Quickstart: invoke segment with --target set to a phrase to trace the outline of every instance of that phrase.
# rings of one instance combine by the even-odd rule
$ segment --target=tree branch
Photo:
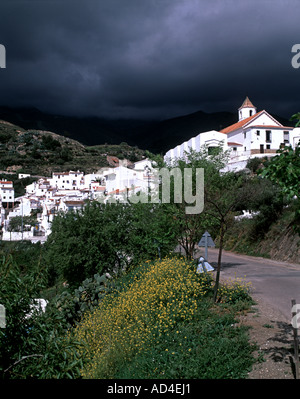
[[[28,358],[35,357],[43,357],[43,355],[41,354],[33,354],[31,355],[23,356],[22,358],[15,362],[10,366],[6,369],[5,368],[4,373],[6,372],[19,363]]]

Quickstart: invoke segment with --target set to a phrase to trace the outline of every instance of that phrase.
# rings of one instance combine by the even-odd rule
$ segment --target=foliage
[[[254,303],[250,295],[251,283],[247,283],[243,279],[239,278],[231,279],[222,282],[222,286],[220,288],[218,292],[218,302],[225,303],[236,304],[237,302],[241,302],[246,301],[244,302]]]
[[[86,360],[82,373],[83,378],[218,378],[241,377],[252,363],[250,346],[244,333],[233,327],[234,317],[228,314],[221,315],[208,297],[212,291],[212,276],[204,274],[197,274],[194,265],[182,259],[166,258],[161,261],[147,262],[134,271],[130,279],[126,278],[123,286],[105,296],[98,309],[86,314],[80,324],[76,327],[75,336],[83,344],[82,355]]]
[[[297,113],[293,115],[292,116],[290,119],[291,121],[295,120],[297,121],[295,125],[295,127],[299,127],[300,125],[300,112]]]
[[[263,160],[264,162],[266,158],[265,156],[265,159],[260,158],[256,157],[253,157],[255,158],[251,158],[247,161],[246,168],[251,169],[249,170],[253,173],[257,173],[257,171],[261,168]]]
[[[244,189],[248,194],[244,201],[241,201],[240,206],[240,210],[247,210],[257,213],[253,218],[252,228],[250,232],[250,239],[255,240],[263,238],[268,231],[272,223],[276,222],[282,212],[285,203],[282,197],[280,188],[269,180],[255,177],[246,181],[244,185]]]
[[[270,179],[273,183],[278,185],[281,190],[283,195],[286,196],[287,200],[296,202],[297,206],[295,213],[294,224],[300,233],[300,187],[299,183],[300,167],[300,140],[294,150],[292,147],[286,147],[277,151],[278,155],[274,157],[262,171],[260,176]]]
[[[45,244],[47,262],[51,268],[57,272],[59,277],[65,278],[72,288],[78,287],[80,282],[97,273],[102,274],[106,272],[117,272],[123,269],[136,264],[142,259],[153,258],[157,257],[159,245],[162,257],[174,248],[175,236],[172,227],[172,222],[164,211],[164,207],[157,204],[103,204],[95,202],[90,202],[80,211],[70,212],[56,216],[52,225],[52,232]]]
[[[41,290],[44,286],[43,275],[43,270],[39,265],[29,273],[23,274],[11,256],[2,255],[0,267],[0,303],[6,307],[6,328],[0,330],[0,372],[1,378],[73,378],[79,376],[79,370],[82,366],[82,360],[78,355],[77,349],[78,343],[73,339],[71,334],[66,335],[65,323],[59,312],[48,305],[44,314],[36,304],[35,299],[41,297]]]
[[[278,155],[273,157],[266,167],[262,170],[261,175],[262,177],[267,178],[279,185],[284,195],[291,199],[295,196],[300,197],[300,187],[299,183],[300,167],[300,141],[295,148],[290,147],[286,147],[277,151]]]
[[[193,257],[195,246],[200,239],[205,230],[209,229],[210,231],[214,230],[218,227],[216,223],[205,211],[197,214],[186,214],[186,206],[192,205],[187,203],[184,197],[181,203],[175,203],[174,198],[174,182],[171,181],[171,209],[174,215],[175,221],[175,228],[179,243],[184,249],[187,257],[190,261]],[[204,170],[204,188],[208,187],[213,178],[220,175],[220,171],[225,165],[228,159],[228,152],[221,151],[222,147],[221,146],[217,147],[218,150],[213,155],[209,155],[207,146],[202,146],[201,150],[198,152],[190,148],[189,152],[185,153],[183,158],[179,158],[166,165],[170,171],[173,168],[179,168],[183,177],[184,175],[184,169],[188,168],[192,169],[192,183],[193,194],[195,194],[195,190],[201,190],[201,187],[196,188],[196,172],[197,168]]]
[[[59,311],[67,324],[67,327],[72,327],[80,320],[85,312],[94,310],[99,304],[100,300],[103,299],[108,289],[108,278],[104,275],[95,274],[93,278],[89,278],[83,281],[81,285],[71,293],[69,290],[65,290],[55,298],[54,302],[56,307]]]
[[[16,216],[9,219],[8,231],[13,232],[29,231],[31,227],[36,225],[37,223],[37,219],[31,216]]]

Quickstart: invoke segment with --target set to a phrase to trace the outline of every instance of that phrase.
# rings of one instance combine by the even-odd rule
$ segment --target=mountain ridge
[[[36,108],[15,108],[0,106],[0,119],[10,122],[25,129],[49,131],[65,137],[73,139],[87,146],[110,144],[118,145],[125,142],[132,146],[136,146],[144,150],[148,150],[154,153],[164,154],[168,150],[202,132],[212,130],[219,130],[236,122],[238,114],[226,111],[220,112],[208,113],[200,110],[193,113],[162,120],[124,119],[110,119],[93,116],[83,117],[69,116],[50,114],[41,111]],[[291,124],[287,119],[272,114],[278,121],[285,125]]]

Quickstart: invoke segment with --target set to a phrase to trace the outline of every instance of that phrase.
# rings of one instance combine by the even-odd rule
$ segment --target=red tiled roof
[[[283,126],[267,125],[252,125],[252,127],[262,128],[275,129],[277,128],[282,129],[294,129],[293,127]]]
[[[68,205],[80,205],[84,204],[84,201],[65,201],[65,204]]]
[[[12,181],[0,181],[0,184],[12,184]]]
[[[229,133],[243,127],[243,126],[247,124],[252,120],[259,116],[263,111],[261,111],[257,113],[236,123],[229,126],[221,130],[220,132],[225,133]]]
[[[243,146],[241,143],[231,142],[226,143],[229,145],[238,146]]]

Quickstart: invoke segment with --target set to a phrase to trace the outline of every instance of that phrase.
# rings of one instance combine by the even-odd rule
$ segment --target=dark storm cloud
[[[300,3],[296,1],[254,1],[150,0],[72,0],[2,1],[0,7],[0,42],[6,46],[7,56],[7,69],[0,69],[0,105],[34,106],[45,111],[78,115],[92,115],[118,117],[165,117],[183,114],[201,109],[209,112],[236,109],[247,94],[259,109],[266,108],[285,116],[300,109],[299,94],[300,71],[291,67],[291,46],[300,42],[300,25],[298,20]]]

